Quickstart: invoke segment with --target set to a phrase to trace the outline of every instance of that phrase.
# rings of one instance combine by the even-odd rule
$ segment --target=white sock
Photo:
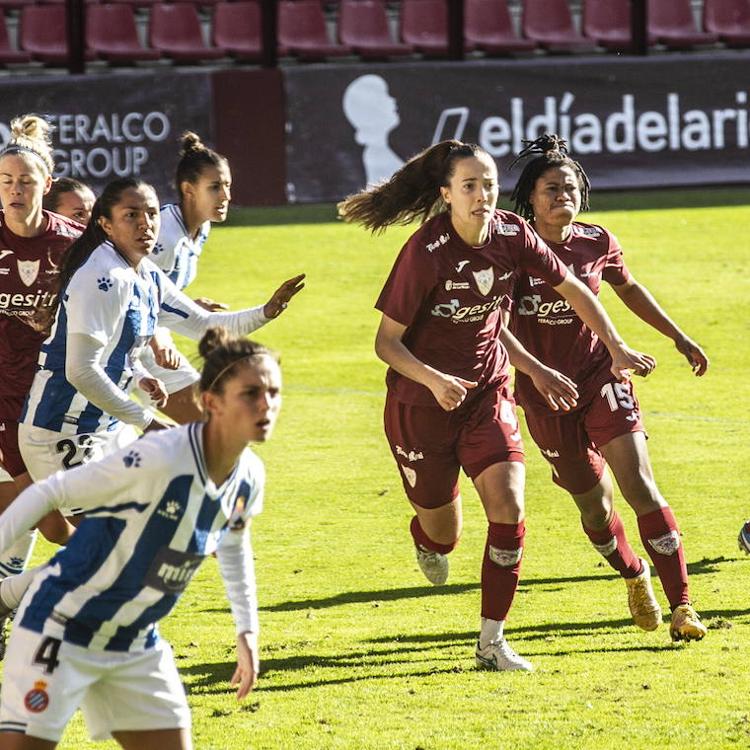
[[[503,639],[505,620],[494,620],[482,617],[481,620],[481,629],[479,639],[480,648],[485,648],[492,643],[496,643]]]
[[[32,553],[36,537],[36,530],[31,530],[24,534],[9,548],[5,552],[0,558],[0,578],[4,578],[10,576],[22,573],[25,568]]]
[[[15,575],[7,577],[0,582],[0,605],[11,612],[17,608],[30,584],[36,574],[44,565],[40,565]]]

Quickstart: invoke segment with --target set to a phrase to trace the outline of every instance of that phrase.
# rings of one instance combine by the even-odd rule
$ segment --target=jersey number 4
[[[51,637],[45,637],[35,655],[33,663],[43,665],[47,674],[52,674],[58,665],[59,666],[58,654],[61,644],[61,640]]]

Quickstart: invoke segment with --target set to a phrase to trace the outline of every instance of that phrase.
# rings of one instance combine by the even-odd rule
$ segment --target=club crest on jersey
[[[24,704],[27,710],[33,713],[40,713],[47,709],[49,702],[49,696],[46,690],[47,682],[40,680],[34,683],[34,688],[28,691],[24,698]]]
[[[474,277],[479,291],[483,296],[487,296],[491,290],[494,283],[494,271],[492,267],[478,271],[471,271]]]
[[[497,231],[500,235],[507,236],[514,236],[520,233],[520,228],[518,225],[514,224],[499,223],[497,226]]]
[[[414,488],[416,484],[417,475],[415,470],[402,464],[399,464],[404,476],[411,487]]]
[[[22,282],[29,288],[36,280],[39,272],[40,264],[40,260],[32,261],[26,261],[18,260],[17,263],[19,276]]]

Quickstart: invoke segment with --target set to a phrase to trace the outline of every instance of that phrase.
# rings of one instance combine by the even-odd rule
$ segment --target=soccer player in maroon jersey
[[[14,481],[0,484],[0,500],[4,509],[31,481],[19,451],[17,436],[18,420],[35,372],[40,348],[45,336],[28,325],[36,307],[52,304],[54,297],[51,286],[63,253],[83,229],[76,223],[42,209],[43,196],[50,187],[53,164],[48,134],[49,126],[41,117],[27,115],[12,120],[10,141],[0,153],[0,199],[3,209],[0,215],[0,369],[0,462]],[[31,535],[15,545],[0,560],[0,577],[22,571],[34,541]],[[71,528],[56,512],[45,518],[38,526],[49,540],[62,544],[66,542]]]
[[[630,609],[636,624],[645,630],[655,630],[662,623],[661,610],[651,587],[649,565],[633,551],[613,502],[613,484],[604,466],[608,463],[626,501],[636,513],[641,539],[656,569],[672,609],[670,633],[673,640],[701,639],[707,632],[690,602],[687,570],[679,530],[673,513],[657,488],[651,468],[639,406],[631,383],[613,377],[608,347],[548,282],[535,273],[521,273],[515,286],[511,331],[529,354],[577,383],[578,401],[550,405],[528,377],[535,367],[515,350],[506,333],[501,334],[516,368],[515,397],[523,408],[530,434],[552,467],[553,480],[571,494],[580,512],[583,528],[595,548],[626,581]],[[699,377],[705,373],[709,362],[703,350],[672,321],[644,286],[631,276],[616,238],[603,227],[576,221],[579,211],[588,209],[589,181],[581,166],[569,157],[565,141],[549,133],[528,144],[519,158],[527,160],[512,196],[516,211],[526,218],[563,264],[596,295],[605,280],[633,313],[671,340]]]
[[[416,513],[410,526],[421,569],[432,583],[444,583],[448,570],[447,554],[455,547],[461,533],[462,515],[458,484],[459,471],[462,467],[474,483],[487,515],[488,532],[482,567],[482,626],[475,654],[478,667],[494,670],[531,670],[533,665],[513,651],[504,638],[504,624],[517,587],[525,533],[523,500],[524,480],[523,448],[509,383],[509,358],[498,338],[517,274],[522,272],[543,278],[561,293],[602,338],[611,352],[613,372],[620,378],[632,369],[650,373],[655,360],[626,347],[591,291],[573,277],[520,216],[497,210],[498,178],[495,161],[479,146],[446,140],[415,156],[387,181],[348,198],[339,205],[341,217],[375,231],[414,219],[425,221],[404,246],[375,306],[383,313],[376,338],[376,354],[388,364],[385,432],[402,477],[404,489]],[[551,398],[571,397],[575,390],[566,379],[549,375],[546,386]]]

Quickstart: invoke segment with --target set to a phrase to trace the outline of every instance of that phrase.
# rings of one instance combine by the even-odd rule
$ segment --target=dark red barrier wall
[[[285,184],[286,180],[284,132],[285,122],[285,110],[282,73],[278,70],[226,70],[212,73],[213,139],[217,150],[228,157],[233,171],[233,201],[235,205],[278,205],[286,202]]]

